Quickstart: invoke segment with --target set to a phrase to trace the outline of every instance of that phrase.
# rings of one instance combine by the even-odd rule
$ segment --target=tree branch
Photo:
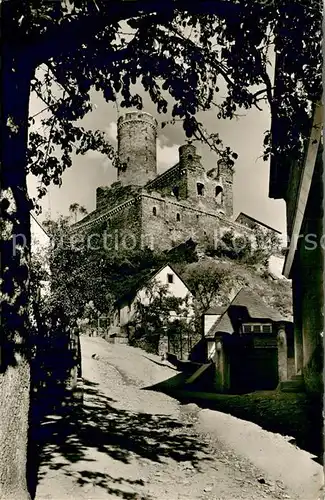
[[[222,18],[233,16],[237,17],[241,11],[241,6],[225,0],[193,2],[182,0],[166,0],[162,2],[152,2],[136,0],[115,0],[101,3],[99,12],[80,15],[67,15],[58,23],[48,23],[44,35],[39,35],[39,29],[28,35],[21,29],[17,31],[17,24],[13,25],[12,19],[16,19],[10,2],[6,2],[3,7],[6,7],[3,17],[7,20],[3,25],[2,42],[4,50],[12,50],[16,51],[25,50],[33,60],[35,67],[49,60],[75,51],[83,43],[87,43],[108,26],[141,14],[156,13],[162,15],[172,15],[176,11],[182,11],[194,14],[205,13],[215,14]]]

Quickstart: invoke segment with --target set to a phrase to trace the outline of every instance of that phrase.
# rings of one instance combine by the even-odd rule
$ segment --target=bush
[[[260,264],[266,265],[270,256],[279,253],[281,244],[280,238],[271,231],[263,231],[259,228],[256,228],[252,237],[244,236],[236,236],[232,230],[224,232],[217,246],[214,246],[213,250],[210,242],[208,249],[210,255],[212,256],[227,257],[233,260],[238,260],[251,265]]]

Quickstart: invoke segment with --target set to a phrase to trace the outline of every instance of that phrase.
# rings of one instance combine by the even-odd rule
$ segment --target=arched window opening
[[[157,211],[156,207],[153,207],[153,215],[156,216],[157,215]]]
[[[197,194],[200,196],[204,196],[204,184],[200,183],[197,183]]]
[[[222,196],[223,190],[221,186],[216,186],[215,190],[215,194],[216,202],[220,204],[222,201]]]
[[[178,222],[182,219],[180,219],[180,215],[178,212],[176,215],[176,219]]]
[[[190,153],[188,156],[188,160],[190,161],[193,160],[193,157]]]

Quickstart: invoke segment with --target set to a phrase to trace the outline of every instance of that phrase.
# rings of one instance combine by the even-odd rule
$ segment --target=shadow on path
[[[134,493],[128,493],[116,487],[119,484],[129,485],[136,484],[140,485],[142,481],[133,481],[121,478],[114,478],[100,470],[94,471],[94,463],[89,467],[92,471],[84,470],[86,462],[95,462],[90,456],[92,450],[106,454],[110,457],[125,464],[130,463],[132,458],[139,457],[158,463],[167,457],[178,462],[190,461],[194,467],[198,465],[197,452],[203,451],[206,446],[202,441],[189,435],[189,425],[182,424],[169,416],[140,413],[117,409],[112,406],[113,400],[100,392],[94,383],[84,380],[84,404],[80,403],[62,408],[56,415],[47,416],[38,431],[37,441],[39,448],[39,465],[51,470],[61,470],[61,474],[73,475],[76,483],[80,485],[93,484],[105,489],[109,493],[114,494],[128,500],[137,499],[147,500]],[[38,476],[38,482],[46,474],[39,469]],[[67,463],[75,464],[73,468],[65,469]],[[80,470],[76,464],[81,461]]]
[[[175,371],[178,371],[177,368],[174,367],[170,365],[167,365],[163,363],[158,362],[146,356],[143,356],[143,357],[159,366],[161,366],[165,368],[167,367],[168,368]]]

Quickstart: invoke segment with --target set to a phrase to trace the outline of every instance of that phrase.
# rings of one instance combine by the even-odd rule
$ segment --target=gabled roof
[[[181,280],[188,290],[190,294],[193,294],[185,282],[182,278],[173,267],[170,263],[166,263],[158,269],[156,268],[148,272],[148,274],[137,282],[137,284],[131,288],[128,292],[123,295],[118,299],[115,302],[116,305],[128,300],[132,300],[135,296],[145,285],[147,283],[152,280],[166,267],[170,267],[176,276]]]
[[[204,312],[204,315],[220,315],[224,313],[227,308],[226,306],[213,306],[208,309],[208,310]]]
[[[243,216],[248,219],[250,219],[252,222],[265,227],[266,228],[279,234],[281,234],[281,232],[270,226],[258,220],[247,214],[243,212],[240,212],[235,221],[236,222],[238,222],[238,218],[239,220],[241,216]]]
[[[289,322],[282,315],[269,306],[256,294],[250,288],[242,288],[235,297],[221,317],[215,322],[208,333],[208,337],[216,333],[225,333],[232,334],[236,329],[236,323],[252,320],[268,320],[274,322]]]

